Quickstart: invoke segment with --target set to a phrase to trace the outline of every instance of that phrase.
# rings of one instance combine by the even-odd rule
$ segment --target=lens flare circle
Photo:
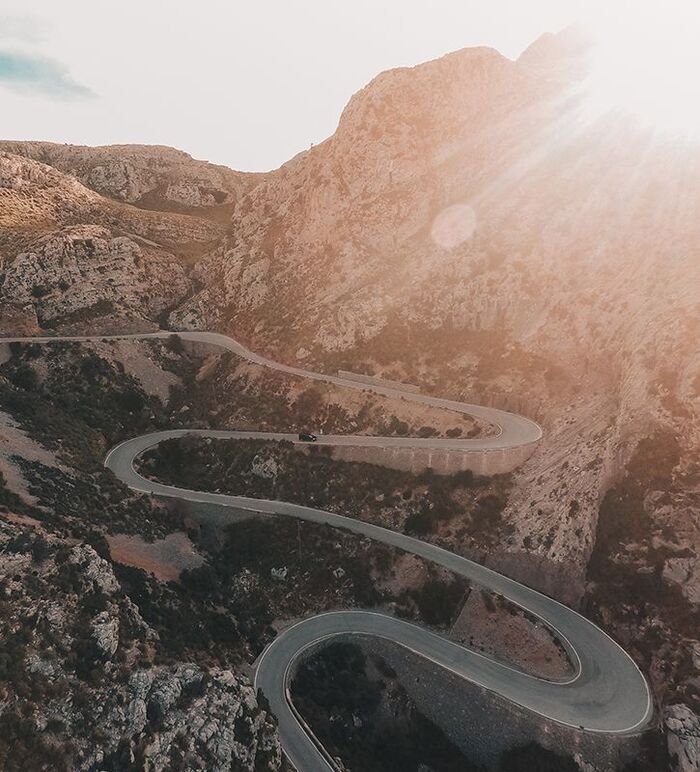
[[[442,248],[449,249],[454,249],[472,238],[476,228],[477,222],[476,214],[471,206],[464,204],[454,204],[443,210],[435,219],[432,225],[431,234],[433,241]]]

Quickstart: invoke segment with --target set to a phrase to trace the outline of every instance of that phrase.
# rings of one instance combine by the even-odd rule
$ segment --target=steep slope
[[[587,50],[576,33],[538,40],[516,63],[483,49],[458,52],[426,65],[382,74],[350,101],[332,138],[295,158],[237,202],[227,243],[199,268],[204,288],[170,317],[174,326],[224,329],[279,358],[329,370],[340,367],[401,378],[468,399],[501,399],[507,406],[537,415],[544,422],[546,440],[517,474],[507,513],[512,536],[484,558],[488,563],[569,602],[579,602],[633,652],[652,679],[670,731],[669,745],[692,759],[696,717],[679,730],[677,716],[700,710],[690,652],[698,648],[700,537],[696,516],[700,454],[700,156],[697,144],[675,141],[639,127],[623,116],[591,116],[583,91]]]
[[[242,329],[271,349],[294,358],[301,347],[322,360],[331,352],[350,351],[354,360],[416,322],[457,352],[464,347],[461,333],[488,330],[553,361],[563,356],[578,376],[587,363],[608,362],[608,351],[662,313],[674,306],[692,307],[691,287],[699,269],[687,244],[698,243],[698,154],[685,154],[617,122],[590,125],[577,121],[576,103],[557,77],[560,58],[534,48],[521,64],[508,61],[492,50],[461,51],[417,68],[384,73],[351,100],[332,139],[293,160],[242,198],[233,215],[234,236],[207,267],[211,285],[173,317],[175,322]],[[662,270],[665,286],[649,292]]]
[[[71,546],[34,528],[2,521],[0,525],[0,582],[3,598],[2,633],[5,642],[0,674],[3,709],[0,718],[0,765],[5,769],[91,770],[96,769],[208,769],[279,770],[281,755],[273,721],[257,702],[252,686],[229,669],[207,668],[192,662],[153,665],[146,656],[157,640],[157,633],[143,620],[136,605],[124,593],[110,563],[84,542]]]
[[[152,244],[141,244],[129,237],[113,237],[109,229],[84,225],[67,227],[42,237],[17,256],[8,267],[2,287],[3,295],[24,308],[32,307],[41,327],[50,327],[60,321],[64,326],[77,318],[84,321],[119,309],[126,314],[153,320],[187,293],[189,285],[183,268],[175,259]]]

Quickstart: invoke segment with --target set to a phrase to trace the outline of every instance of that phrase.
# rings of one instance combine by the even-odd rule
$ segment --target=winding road
[[[290,700],[289,687],[295,664],[308,648],[339,635],[356,634],[385,638],[510,701],[551,720],[592,733],[629,734],[641,731],[652,718],[653,706],[647,682],[630,656],[600,628],[563,604],[479,564],[421,540],[349,517],[286,502],[265,500],[182,489],[145,479],[133,468],[136,457],[168,438],[192,434],[215,438],[296,439],[296,435],[270,433],[183,429],[159,432],[130,439],[109,451],[104,464],[132,489],[156,495],[293,517],[344,529],[420,556],[466,578],[469,582],[499,594],[541,619],[558,637],[573,664],[573,675],[566,680],[547,680],[526,673],[457,644],[419,626],[384,614],[365,611],[342,611],[320,614],[303,620],[279,634],[256,661],[255,686],[262,689],[278,719],[283,750],[300,772],[335,770],[333,762],[302,720]],[[181,332],[182,339],[219,346],[257,364],[303,378],[319,380],[469,414],[499,428],[495,435],[472,439],[429,439],[334,436],[319,437],[320,443],[489,450],[519,447],[536,442],[543,436],[539,426],[527,418],[493,408],[468,404],[305,370],[277,363],[252,352],[228,336],[206,332]],[[173,333],[163,332],[147,334],[73,337],[1,338],[0,342],[98,341],[102,340],[166,338]]]

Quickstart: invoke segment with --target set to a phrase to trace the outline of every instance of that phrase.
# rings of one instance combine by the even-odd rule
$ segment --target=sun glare
[[[591,24],[593,43],[590,66],[590,77],[585,85],[586,109],[592,116],[601,116],[613,112],[620,112],[650,128],[675,134],[700,136],[700,47],[698,40],[700,29],[700,3],[695,0],[683,2],[648,0],[636,0],[636,2],[609,3],[610,9]]]

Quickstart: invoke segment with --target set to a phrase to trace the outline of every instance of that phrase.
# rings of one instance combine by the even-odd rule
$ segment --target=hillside
[[[76,178],[37,161],[0,151],[0,329],[33,331],[56,326],[66,329],[76,322],[104,323],[104,327],[150,329],[156,326],[160,316],[180,303],[193,291],[188,266],[219,243],[226,229],[215,221],[187,214],[147,211],[103,197],[82,185]]]

